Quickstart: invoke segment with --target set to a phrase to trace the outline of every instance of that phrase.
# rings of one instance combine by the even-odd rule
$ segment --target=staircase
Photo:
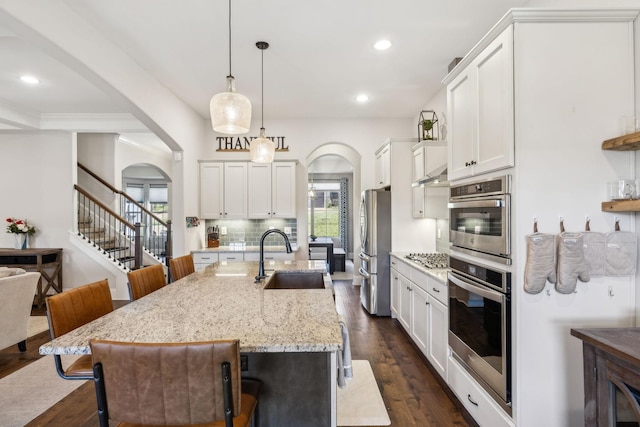
[[[85,172],[113,195],[113,199],[102,201],[78,185],[74,186],[78,207],[77,234],[89,246],[102,254],[106,259],[110,260],[120,269],[126,272],[148,265],[159,263],[168,265],[171,255],[171,221],[164,222],[130,197],[125,193],[116,189],[85,167],[78,163],[79,171]],[[124,215],[117,213],[118,205],[123,213],[125,206],[134,207],[136,212],[136,218],[140,221],[133,224],[125,219]],[[117,206],[113,210],[108,204]]]

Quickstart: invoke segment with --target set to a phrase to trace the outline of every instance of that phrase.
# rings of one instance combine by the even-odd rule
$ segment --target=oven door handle
[[[450,271],[448,274],[448,279],[454,284],[466,290],[477,294],[483,297],[499,303],[503,303],[504,295],[498,292],[470,283],[460,278]]]
[[[449,202],[448,205],[448,209],[469,208],[473,208],[478,207],[482,208],[501,207],[505,206],[505,202],[503,198],[490,198],[492,199],[484,200],[471,201]]]

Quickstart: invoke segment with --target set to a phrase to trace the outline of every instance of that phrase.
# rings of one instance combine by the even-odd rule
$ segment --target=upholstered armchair
[[[0,349],[6,348],[17,343],[21,352],[26,351],[26,342],[28,331],[28,324],[34,299],[37,284],[41,274],[36,272],[25,273],[24,270],[16,269],[2,269],[1,272],[4,277],[0,277]],[[15,274],[16,271],[21,274]]]

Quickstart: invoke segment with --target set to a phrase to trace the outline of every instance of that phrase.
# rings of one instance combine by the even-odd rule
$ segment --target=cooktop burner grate
[[[411,253],[407,255],[406,254],[406,258],[426,268],[431,269],[441,269],[449,267],[449,255],[445,253]]]

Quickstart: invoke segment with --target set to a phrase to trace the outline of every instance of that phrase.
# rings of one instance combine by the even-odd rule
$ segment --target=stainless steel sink
[[[276,272],[268,278],[266,283],[264,289],[325,289],[324,277],[324,273],[318,272]]]

